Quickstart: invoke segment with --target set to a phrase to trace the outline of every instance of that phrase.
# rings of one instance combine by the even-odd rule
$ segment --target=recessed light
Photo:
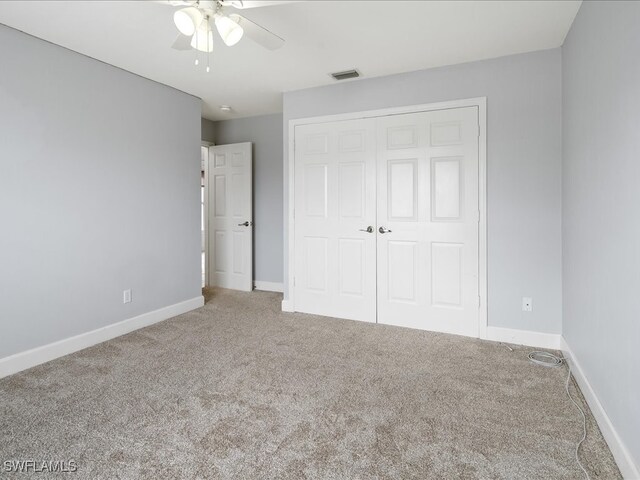
[[[226,105],[222,105],[219,107],[221,111],[227,113],[231,112],[232,108],[230,106]]]

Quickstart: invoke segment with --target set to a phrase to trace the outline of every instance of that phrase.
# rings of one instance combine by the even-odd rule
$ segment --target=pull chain
[[[195,52],[195,65],[198,66],[199,62],[198,54],[199,50],[198,49],[198,37],[197,32],[196,30],[195,37],[195,45],[196,43]]]
[[[212,35],[210,35],[210,29],[211,27],[209,22],[209,18],[207,17],[206,22],[207,20],[207,63],[206,72],[209,73],[210,71],[210,58],[212,49],[212,45],[210,45],[210,37],[212,41]]]

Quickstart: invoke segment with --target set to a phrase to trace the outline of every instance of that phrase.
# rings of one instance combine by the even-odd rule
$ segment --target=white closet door
[[[360,120],[297,126],[295,130],[295,250],[294,307],[296,311],[372,322],[376,322],[376,258],[375,207],[376,173],[374,128],[375,120]]]
[[[209,278],[213,285],[236,290],[251,291],[253,286],[253,229],[252,206],[252,143],[240,143],[209,147],[208,169],[209,195],[208,201],[209,223]]]
[[[478,114],[477,106],[378,118],[376,132],[378,164],[378,213],[377,252],[378,322],[401,326],[473,336],[478,336]]]

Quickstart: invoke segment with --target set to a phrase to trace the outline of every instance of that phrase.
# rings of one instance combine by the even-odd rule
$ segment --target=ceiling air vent
[[[360,77],[360,73],[355,69],[350,70],[346,71],[331,73],[330,75],[336,80],[343,80]]]

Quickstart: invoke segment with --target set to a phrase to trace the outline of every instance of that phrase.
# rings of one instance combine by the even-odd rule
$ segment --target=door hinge
[[[479,294],[477,297],[477,305],[479,309],[481,306],[481,298]]]
[[[477,136],[480,137],[480,125],[478,125],[477,130]]]

